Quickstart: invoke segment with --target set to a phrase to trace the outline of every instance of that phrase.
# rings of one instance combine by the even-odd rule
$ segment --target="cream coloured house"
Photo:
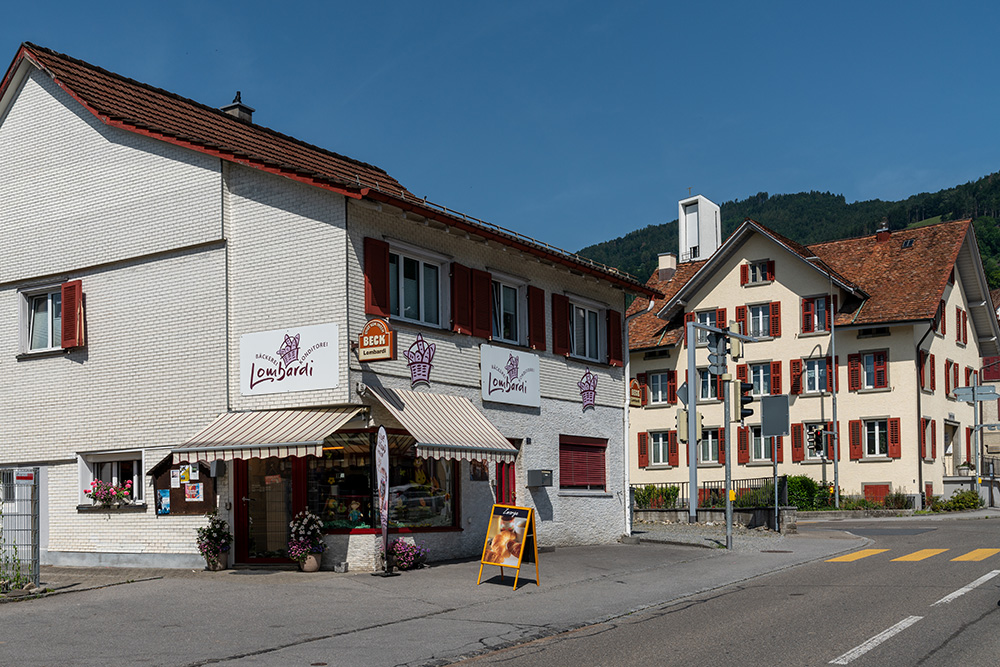
[[[661,255],[659,267],[646,284],[664,294],[652,304],[641,298],[630,309],[629,349],[634,400],[630,413],[630,480],[633,485],[689,481],[687,449],[677,444],[677,388],[686,380],[688,343],[695,343],[699,382],[695,389],[704,424],[696,460],[699,483],[724,479],[722,385],[708,371],[708,352],[704,340],[685,341],[684,322],[692,320],[713,325],[735,323],[760,342],[744,344],[744,357],[727,365],[732,377],[753,384],[753,416],[733,425],[730,455],[734,480],[771,476],[774,456],[779,474],[833,478],[832,459],[837,456],[841,492],[879,499],[890,491],[937,496],[973,479],[963,464],[975,458],[974,412],[971,405],[955,400],[953,389],[976,381],[983,356],[997,355],[999,331],[970,220],[966,220],[805,246],[791,241],[748,219],[705,260],[676,263],[673,255]],[[788,437],[763,438],[760,429],[761,396],[787,394],[790,426]],[[839,434],[839,453],[828,435],[826,469],[822,455],[810,449],[807,436],[814,427]]]

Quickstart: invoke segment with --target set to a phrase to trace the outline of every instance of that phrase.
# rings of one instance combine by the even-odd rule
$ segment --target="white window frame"
[[[696,322],[701,325],[713,327],[717,327],[716,319],[717,309],[696,312]],[[707,345],[708,338],[707,337],[709,332],[703,329],[696,329],[696,333],[697,339],[696,343],[698,346]]]
[[[761,260],[757,261],[748,262],[748,284],[758,284],[770,282],[767,277],[767,270],[768,260]]]
[[[663,466],[669,465],[669,432],[665,431],[658,432],[649,432],[649,447],[650,465]]]
[[[719,453],[720,443],[718,437],[718,428],[703,428],[702,433],[702,437],[698,445],[698,463],[703,464],[717,464],[719,461]]]
[[[698,368],[699,378],[699,400],[711,401],[721,399],[718,395],[718,385],[717,376],[710,373],[708,368]]]
[[[21,299],[19,324],[20,330],[20,352],[26,354],[41,353],[61,349],[61,284],[57,283],[24,290],[20,292]],[[45,347],[32,348],[33,306],[35,299],[43,296],[47,297],[49,335],[48,340],[49,345]],[[60,302],[60,326],[56,328],[53,318],[52,305],[53,297],[58,297]]]
[[[758,363],[749,364],[749,374],[750,382],[753,384],[752,395],[756,397],[770,395],[771,391],[771,362],[762,362]],[[766,387],[763,385],[766,379]]]
[[[827,312],[832,306],[832,300],[830,295],[820,295],[806,298],[813,303],[812,316],[812,333],[824,333],[828,331],[826,322]],[[821,315],[820,306],[822,306],[822,317]]]
[[[803,359],[802,384],[802,393],[807,394],[812,394],[825,393],[827,386],[827,365],[826,358],[820,358],[816,359]],[[810,381],[814,382],[814,386],[810,388]],[[815,367],[815,370],[811,369],[811,366]]]
[[[750,456],[752,461],[757,462],[771,462],[775,438],[773,436],[765,437],[762,436],[762,425],[750,426]]]
[[[649,391],[649,404],[668,404],[668,394],[669,372],[648,373]]]
[[[864,458],[884,458],[888,456],[888,445],[889,441],[888,424],[889,420],[884,418],[863,419],[863,452]],[[879,452],[879,435],[882,436],[883,451]],[[870,444],[874,444],[876,450],[875,453],[869,453]],[[873,435],[875,443],[870,443]],[[869,428],[874,425],[874,429]]]
[[[390,305],[390,318],[436,328],[447,328],[450,316],[450,292],[448,276],[449,264],[452,258],[408,243],[389,238],[385,238],[389,245],[389,265],[387,269],[390,273],[389,285]],[[418,262],[419,288],[418,299],[421,317],[413,318],[404,315],[403,258]],[[425,265],[437,268],[438,323],[431,322],[424,316],[425,290]],[[397,258],[397,278],[395,285],[391,279],[392,256]],[[392,297],[395,290],[399,313],[392,312]]]
[[[578,359],[600,363],[606,360],[606,332],[605,319],[608,308],[607,304],[591,300],[566,291],[565,296],[569,299],[570,331],[570,357]],[[596,356],[589,356],[590,349],[589,340],[585,340],[586,354],[582,355],[577,353],[577,346],[575,320],[578,309],[596,314]]]
[[[124,461],[130,461],[134,462],[132,480],[132,502],[139,503],[145,502],[145,450],[118,450],[118,451],[77,453],[79,488],[78,504],[90,504],[94,502],[84,494],[100,473],[101,464],[112,464],[112,483],[120,485],[128,480],[118,478],[117,463]]]
[[[747,324],[748,334],[757,338],[766,337],[770,338],[770,303],[764,304],[747,305]],[[755,325],[760,325],[759,330],[755,328]],[[754,313],[756,308],[758,312]]]

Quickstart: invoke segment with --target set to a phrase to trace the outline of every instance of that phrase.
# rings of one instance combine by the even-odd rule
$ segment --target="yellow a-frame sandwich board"
[[[513,588],[516,592],[520,570],[525,553],[531,552],[536,568],[536,585],[540,585],[538,558],[537,536],[533,510],[529,508],[497,504],[492,509],[486,539],[484,545],[477,585],[481,584],[483,566],[487,564],[499,566],[501,570],[501,582],[504,578],[503,567],[511,567],[517,569]]]

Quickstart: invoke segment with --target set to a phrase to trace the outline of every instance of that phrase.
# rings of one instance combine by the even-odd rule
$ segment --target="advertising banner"
[[[240,337],[240,388],[242,396],[336,388],[339,381],[339,332],[337,324],[322,324],[247,334]]]
[[[388,472],[389,462],[387,434],[383,426],[379,426],[377,433],[375,460],[377,475],[379,512],[381,524],[383,547],[388,556],[388,513],[389,491],[388,487],[389,477]]]
[[[481,356],[481,391],[483,400],[531,407],[540,407],[539,359],[537,355],[507,348],[482,344],[480,348]]]

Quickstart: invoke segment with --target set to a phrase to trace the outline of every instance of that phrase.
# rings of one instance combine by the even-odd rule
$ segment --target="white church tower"
[[[721,218],[720,207],[705,197],[698,195],[679,201],[678,207],[679,245],[679,262],[686,262],[708,259],[721,245]]]

